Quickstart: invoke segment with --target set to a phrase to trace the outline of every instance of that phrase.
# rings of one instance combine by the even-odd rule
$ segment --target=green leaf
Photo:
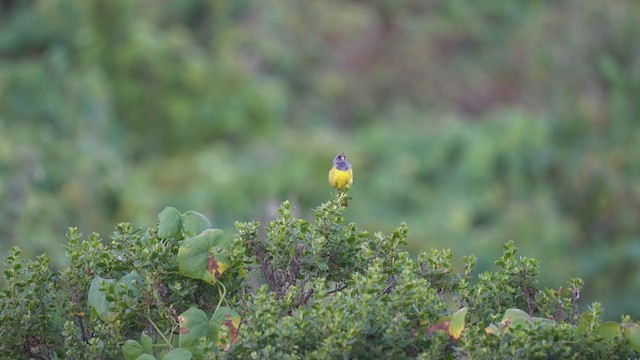
[[[468,308],[465,307],[458,310],[452,317],[449,327],[449,332],[450,336],[456,340],[460,338],[465,327],[465,318],[468,311]]]
[[[237,343],[240,323],[241,319],[240,315],[236,312],[228,307],[220,307],[212,317],[210,322],[214,329],[220,329],[225,331],[219,331],[219,337],[218,345],[225,344],[227,349],[233,344]]]
[[[102,321],[109,322],[115,320],[116,313],[109,310],[110,306],[116,299],[113,293],[108,294],[104,291],[100,290],[103,282],[107,284],[112,284],[116,283],[115,279],[107,279],[97,276],[92,281],[89,289],[87,302],[92,316],[97,315]],[[118,284],[124,284],[127,288],[131,289],[136,297],[140,295],[139,287],[142,285],[142,279],[136,271],[132,271],[117,282]]]
[[[528,314],[522,310],[516,308],[512,308],[506,310],[501,323],[503,327],[507,328],[519,325],[526,327],[530,324],[530,318]]]
[[[591,324],[592,324],[595,319],[593,312],[589,311],[585,311],[581,316],[576,328],[576,334],[579,335],[585,335],[589,329]]]
[[[553,326],[557,325],[556,324],[555,321],[547,318],[537,317],[531,317],[531,321],[535,322],[539,322],[540,325],[544,327]]]
[[[134,270],[133,270],[118,281],[119,284],[123,284],[133,291],[135,296],[138,297],[140,294],[140,290],[139,290],[143,283],[142,279],[138,273]]]
[[[598,330],[598,334],[606,340],[609,341],[613,341],[617,337],[622,336],[622,330],[619,324],[615,322],[604,322],[599,326]]]
[[[179,346],[183,348],[187,348],[195,350],[199,342],[199,338],[203,337],[208,338],[212,336],[212,332],[209,325],[209,320],[205,312],[195,307],[192,307],[180,314],[178,318],[180,326],[179,333]]]
[[[164,360],[190,360],[193,356],[193,354],[188,350],[180,348],[178,348],[173,350],[165,356]]]
[[[122,352],[125,360],[133,360],[137,359],[141,355],[145,353],[145,352],[142,346],[137,341],[133,340],[127,340],[122,347]]]
[[[165,207],[165,209],[160,213],[158,217],[159,221],[158,230],[158,236],[163,239],[172,238],[180,238],[180,233],[182,220],[182,216],[179,211],[175,208],[171,207]]]
[[[178,251],[178,261],[179,273],[188,277],[203,280],[211,284],[215,284],[220,276],[229,268],[229,262],[228,258],[222,251],[228,245],[222,239],[222,230],[218,229],[208,229],[197,236],[184,240]]]
[[[149,354],[153,354],[153,350],[152,345],[153,347],[153,342],[150,336],[148,335],[143,331],[141,334],[140,339],[140,343],[145,353]]]
[[[640,352],[640,327],[637,323],[633,322],[622,324],[624,338],[628,340],[630,344],[632,349],[637,352]]]
[[[206,229],[210,229],[212,225],[208,219],[203,215],[197,212],[190,210],[185,213],[181,216],[182,226],[184,232],[186,237],[192,237],[197,235],[201,233]]]
[[[143,354],[136,358],[136,360],[157,360],[153,355],[147,354]]]
[[[109,311],[110,302],[107,299],[106,294],[102,291],[100,291],[101,285],[103,281],[107,283],[112,283],[115,281],[112,279],[105,279],[101,277],[97,276],[92,281],[88,293],[87,305],[88,305],[91,313],[96,315],[102,320],[107,322],[113,320],[114,314]]]

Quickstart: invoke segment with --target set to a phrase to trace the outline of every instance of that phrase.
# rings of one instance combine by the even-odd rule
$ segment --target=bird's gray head
[[[349,162],[348,162],[344,153],[339,153],[334,159],[333,165],[339,170],[344,171],[348,170],[351,166]]]

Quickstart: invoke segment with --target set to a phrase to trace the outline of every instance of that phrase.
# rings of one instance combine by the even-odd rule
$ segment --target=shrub
[[[313,221],[294,217],[290,202],[282,203],[278,217],[265,226],[263,235],[257,222],[236,223],[237,233],[231,237],[212,227],[209,221],[199,213],[168,208],[160,213],[157,226],[144,231],[119,223],[108,244],[93,233],[84,242],[76,229],[69,229],[66,249],[69,266],[58,271],[51,268],[46,254],[34,260],[23,260],[15,247],[5,261],[6,286],[0,294],[0,356],[14,358],[69,359],[90,358],[160,359],[263,358],[291,359],[306,358],[627,358],[640,355],[640,326],[625,315],[620,322],[600,322],[602,306],[596,302],[583,314],[578,309],[583,281],[571,278],[561,289],[540,288],[536,280],[540,263],[535,259],[517,256],[513,242],[506,243],[493,271],[473,276],[476,256],[464,257],[464,269],[459,273],[453,268],[451,250],[431,250],[412,258],[403,250],[409,231],[404,223],[389,233],[370,234],[345,221],[343,199],[339,195],[315,209]],[[255,292],[251,285],[263,283]]]

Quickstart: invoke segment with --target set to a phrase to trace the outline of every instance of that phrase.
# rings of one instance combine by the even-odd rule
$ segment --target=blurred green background
[[[637,0],[477,1],[409,0],[332,1],[260,0],[174,1],[140,0],[0,0],[0,251],[19,244],[29,256],[46,251],[61,265],[67,226],[78,226],[83,233],[98,231],[106,238],[117,221],[150,227],[165,205],[200,211],[214,220],[214,225],[232,232],[234,220],[269,220],[282,200],[291,199],[302,217],[331,196],[326,177],[333,156],[344,150],[355,168],[355,184],[347,217],[367,230],[387,230],[404,220],[411,226],[410,251],[451,247],[458,258],[472,253],[480,257],[479,269],[490,269],[504,242],[513,239],[523,255],[541,259],[544,285],[559,287],[570,275],[585,278],[584,302],[603,301],[608,318],[616,319],[624,312],[640,318],[640,57],[640,4]]]

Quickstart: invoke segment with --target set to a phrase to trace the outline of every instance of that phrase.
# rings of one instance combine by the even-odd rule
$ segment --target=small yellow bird
[[[329,182],[331,186],[337,189],[342,193],[345,188],[350,188],[353,182],[353,173],[351,165],[347,160],[345,154],[341,153],[334,158],[333,165],[329,172],[328,177]]]

